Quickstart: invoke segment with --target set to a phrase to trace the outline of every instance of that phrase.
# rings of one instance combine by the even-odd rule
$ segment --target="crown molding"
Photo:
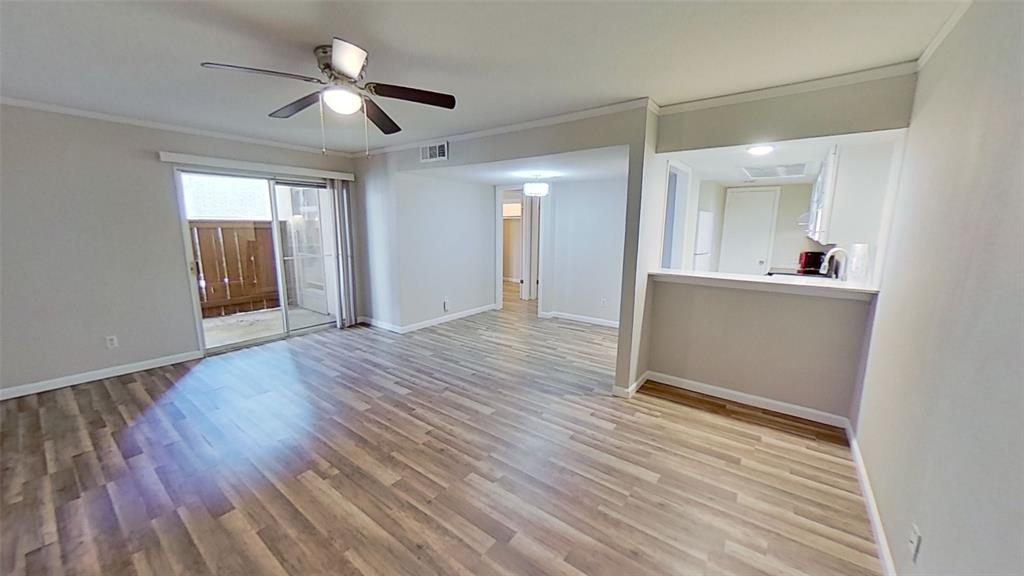
[[[199,129],[129,117],[109,114],[15,98],[0,97],[0,104],[16,107],[55,113],[145,128],[161,130],[190,135],[220,139],[243,143],[317,154],[322,154],[321,149],[269,140],[247,137],[221,132]],[[326,155],[342,157],[348,157],[349,153],[327,149]]]
[[[650,98],[640,98],[610,105],[547,117],[536,120],[513,124],[471,132],[447,136],[441,136],[412,143],[379,148],[370,150],[369,155],[376,155],[413,149],[443,140],[450,142],[456,142],[509,133],[570,122],[585,119],[613,114],[624,111],[645,107],[649,109],[653,105],[657,110],[657,105],[652,102]],[[366,152],[350,153],[352,157],[366,157]]]
[[[929,43],[917,61],[917,66],[918,70],[923,68],[934,53],[953,29],[954,29],[968,9],[972,5],[972,0],[968,0],[963,2],[959,2],[949,16]]]
[[[891,65],[863,70],[855,72],[766,88],[685,102],[661,107],[660,114],[665,115],[749,102],[771,98],[798,94],[882,79],[915,74],[918,68],[917,61],[909,61]]]

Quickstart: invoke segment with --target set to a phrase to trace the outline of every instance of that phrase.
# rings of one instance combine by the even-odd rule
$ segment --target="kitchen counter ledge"
[[[656,282],[662,282],[702,286],[781,293],[787,294],[865,301],[871,302],[879,292],[876,288],[822,277],[780,276],[761,276],[708,272],[687,272],[675,270],[662,269],[649,273],[649,277]]]

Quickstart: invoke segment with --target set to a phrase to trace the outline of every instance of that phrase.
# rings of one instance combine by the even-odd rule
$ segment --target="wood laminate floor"
[[[880,567],[843,432],[650,383],[632,401],[609,396],[615,344],[614,330],[558,320],[537,320],[534,307],[512,299],[504,311],[485,313],[402,336],[366,327],[326,331],[181,364],[3,402],[0,447],[0,568],[3,574],[294,574],[466,574],[658,575],[677,574],[875,575]]]

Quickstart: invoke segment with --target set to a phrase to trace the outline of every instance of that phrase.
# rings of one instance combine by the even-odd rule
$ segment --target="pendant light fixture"
[[[523,191],[524,195],[532,197],[545,197],[549,192],[549,184],[545,182],[528,182],[523,185]]]

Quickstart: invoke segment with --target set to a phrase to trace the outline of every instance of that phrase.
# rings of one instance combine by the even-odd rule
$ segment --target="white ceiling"
[[[956,7],[949,2],[681,2],[677,3],[385,2],[0,2],[0,93],[5,97],[318,148],[321,134],[314,107],[289,120],[268,119],[267,113],[311,91],[311,84],[201,69],[198,62],[209,60],[317,75],[312,49],[336,35],[363,46],[370,54],[366,79],[450,92],[459,98],[455,112],[381,99],[381,104],[405,130],[389,137],[370,129],[371,148],[480,130],[649,96],[663,105],[823,77],[917,59]],[[353,151],[363,147],[362,118],[331,116],[328,126],[328,148]]]
[[[841,148],[845,145],[866,144],[874,142],[893,142],[906,130],[899,129],[856,134],[814,138],[771,143],[775,150],[765,156],[753,156],[748,151],[749,145],[670,153],[665,156],[678,161],[693,169],[701,180],[710,180],[724,186],[793,184],[798,183],[812,183],[817,177],[821,164],[832,145],[837,145]],[[807,163],[807,177],[750,180],[743,171],[743,167],[786,165],[797,163]]]
[[[516,185],[533,180],[545,180],[550,182],[567,181],[591,181],[618,178],[626,179],[628,172],[628,150],[624,145],[604,148],[496,162],[457,166],[449,166],[416,170],[411,172],[435,177],[494,185]]]

